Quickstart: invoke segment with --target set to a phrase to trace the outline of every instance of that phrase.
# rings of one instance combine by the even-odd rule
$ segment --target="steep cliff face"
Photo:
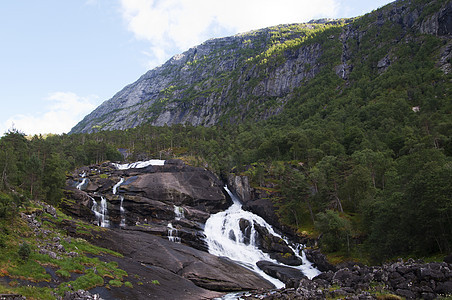
[[[331,21],[320,20],[304,24],[281,25],[221,39],[213,39],[172,58],[163,65],[149,71],[134,83],[126,87],[96,109],[72,129],[70,133],[91,132],[102,130],[127,129],[146,123],[158,126],[177,124],[186,124],[210,126],[220,123],[239,122],[245,119],[265,119],[281,112],[286,102],[294,96],[294,91],[323,71],[334,70],[339,77],[347,81],[353,71],[355,60],[366,61],[368,51],[380,51],[382,44],[394,46],[422,34],[434,35],[447,38],[452,33],[452,5],[450,1],[403,1],[399,0],[358,19]],[[389,51],[383,53],[375,67],[383,73],[397,58]],[[439,67],[446,72],[450,72],[450,40],[438,59]],[[389,40],[382,40],[383,32],[395,29]],[[375,48],[363,49],[360,45],[369,39]]]

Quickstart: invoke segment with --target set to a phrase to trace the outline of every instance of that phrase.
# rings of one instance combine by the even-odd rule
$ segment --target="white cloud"
[[[14,128],[28,135],[51,133],[57,134],[66,133],[82,119],[87,114],[93,110],[98,105],[99,97],[92,95],[86,97],[82,97],[70,92],[56,92],[50,94],[45,100],[44,110],[42,113],[28,114],[26,115],[22,114],[16,115],[7,120],[3,127],[6,129]]]
[[[233,34],[280,24],[306,22],[313,18],[336,17],[338,9],[338,0],[318,0],[314,2],[310,0],[226,0],[121,0],[121,13],[127,24],[128,30],[132,32],[137,39],[149,41],[151,45],[150,50],[153,55],[150,62],[163,63],[170,53],[176,51],[181,52],[204,41],[209,38],[216,37],[214,33],[220,31],[227,34]]]

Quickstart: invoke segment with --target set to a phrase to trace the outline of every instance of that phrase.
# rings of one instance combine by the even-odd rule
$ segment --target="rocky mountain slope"
[[[429,1],[417,1],[399,0],[360,18],[334,21],[321,20],[303,24],[281,25],[224,38],[209,40],[171,59],[163,65],[147,72],[142,77],[119,92],[111,99],[103,103],[72,129],[71,133],[87,133],[103,130],[125,129],[147,124],[159,126],[177,124],[188,124],[205,126],[254,119],[266,119],[283,111],[286,103],[296,95],[296,91],[321,73],[329,73],[342,79],[346,86],[359,80],[362,73],[357,66],[367,65],[372,76],[377,76],[398,63],[397,51],[398,47],[423,35],[433,35],[444,39],[443,45],[432,50],[431,55],[435,55],[436,67],[448,74],[451,70],[452,2],[443,0]]]

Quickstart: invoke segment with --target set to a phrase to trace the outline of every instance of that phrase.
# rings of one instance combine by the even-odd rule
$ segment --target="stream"
[[[208,245],[209,253],[219,256],[227,257],[250,269],[259,274],[273,284],[278,288],[282,288],[285,286],[283,282],[268,275],[261,270],[256,264],[259,261],[266,260],[281,265],[297,269],[310,279],[321,273],[314,267],[306,258],[302,250],[302,245],[290,243],[287,239],[275,232],[271,225],[266,222],[263,218],[251,212],[243,210],[239,200],[226,186],[225,189],[232,199],[234,203],[225,211],[211,215],[205,225],[205,229],[206,241]],[[302,261],[302,265],[298,266],[288,266],[280,263],[273,259],[266,253],[259,249],[256,244],[257,232],[254,227],[254,222],[264,227],[273,235],[284,239],[289,246]],[[240,227],[241,220],[247,220],[252,226],[249,238],[244,235]],[[298,255],[301,250],[302,255]]]

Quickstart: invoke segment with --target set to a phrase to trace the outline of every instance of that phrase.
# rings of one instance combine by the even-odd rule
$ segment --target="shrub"
[[[22,243],[18,251],[19,256],[23,261],[27,261],[30,255],[31,251],[31,249],[28,243],[24,242],[25,243]]]

